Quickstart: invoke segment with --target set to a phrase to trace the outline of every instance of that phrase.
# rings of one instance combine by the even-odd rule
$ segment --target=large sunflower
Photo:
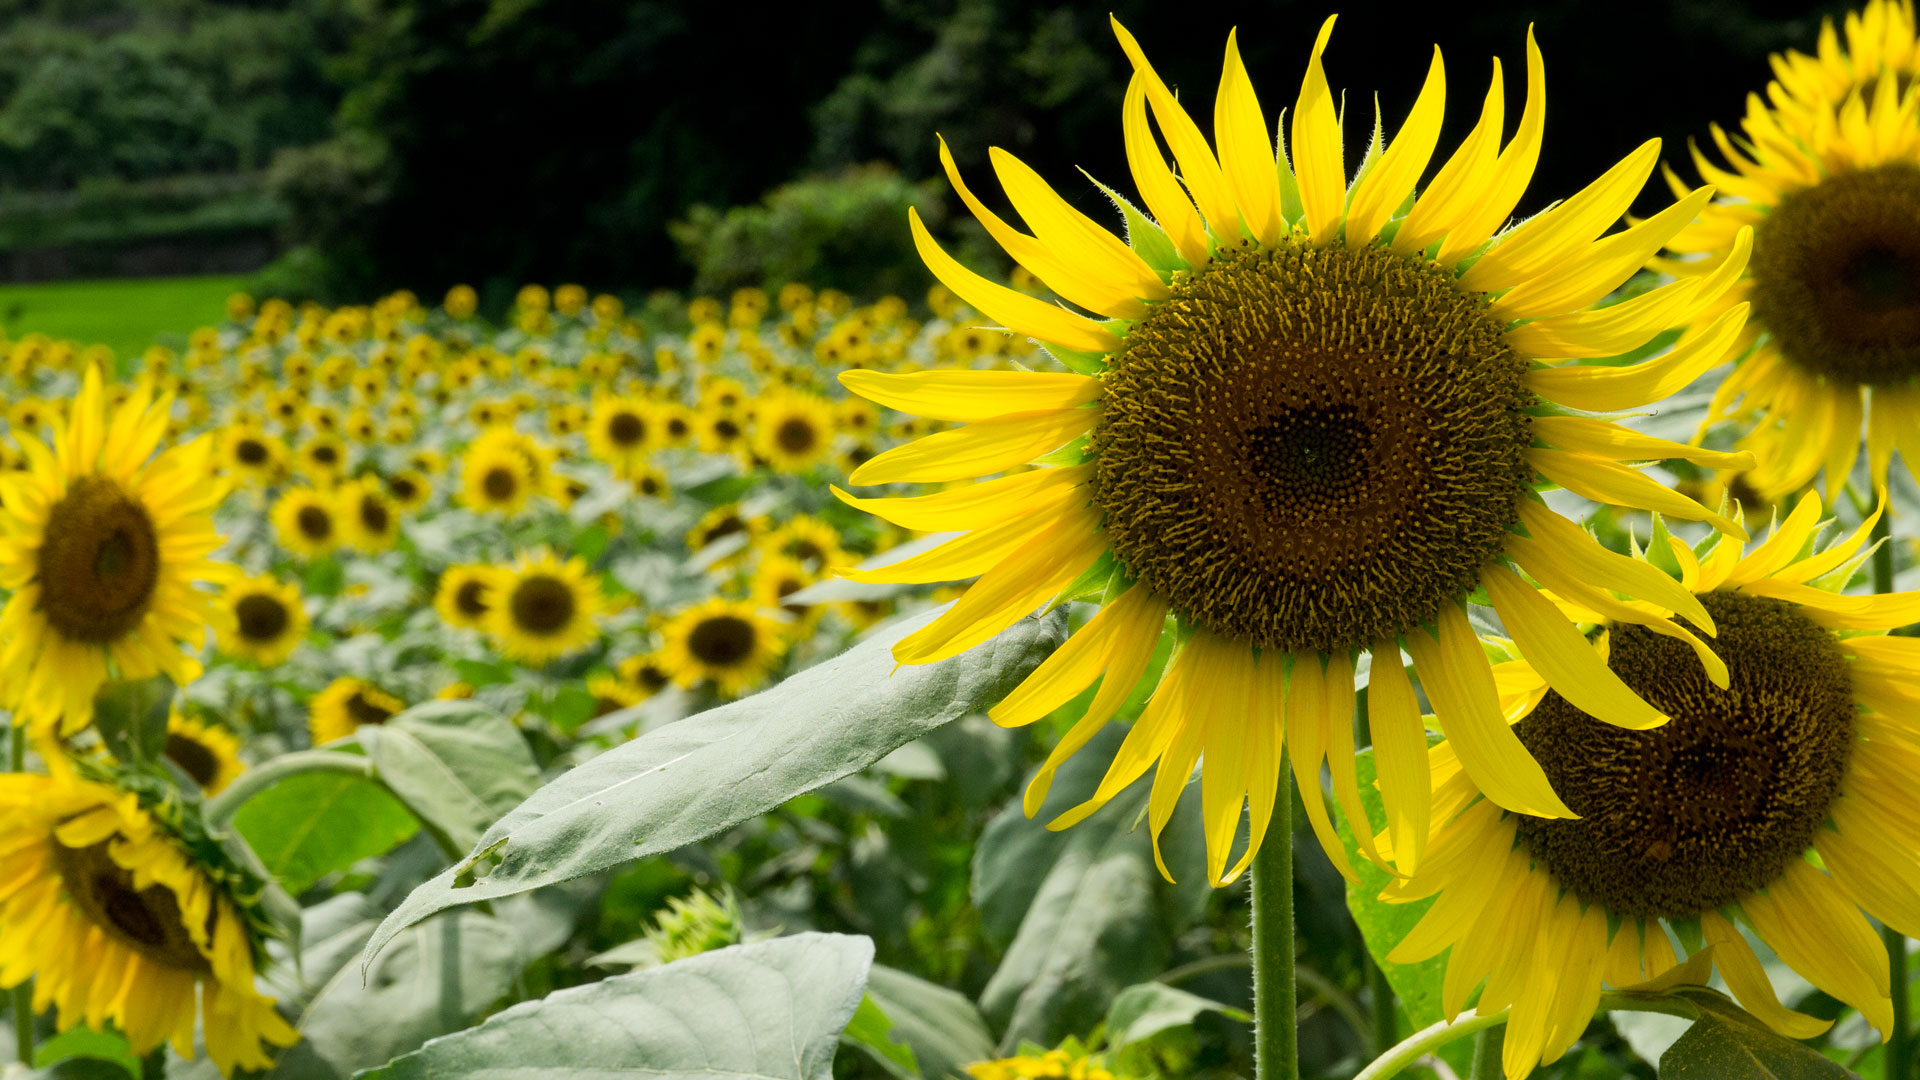
[[[1350,184],[1337,108],[1320,63],[1333,20],[1321,28],[1291,122],[1291,157],[1280,157],[1231,35],[1214,111],[1216,152],[1117,21],[1114,28],[1135,69],[1122,110],[1129,162],[1155,223],[1120,199],[1130,243],[1083,216],[1009,153],[991,151],[997,176],[1034,235],[1018,232],[973,197],[942,147],[950,179],[986,229],[1040,281],[1099,320],[995,284],[960,266],[911,218],[917,246],[938,279],[988,318],[1040,341],[1071,371],[977,370],[842,374],[844,385],[886,407],[964,426],[882,453],[851,474],[855,484],[942,483],[1048,465],[912,500],[845,499],[905,528],[968,533],[931,552],[849,578],[877,583],[979,579],[945,616],[895,645],[899,662],[930,663],[970,649],[1069,589],[1108,603],[993,713],[1003,725],[1032,723],[1104,676],[1103,690],[1036,777],[1027,804],[1036,808],[1058,766],[1114,714],[1140,676],[1171,613],[1184,643],[1093,798],[1055,823],[1078,821],[1159,762],[1149,822],[1157,835],[1201,756],[1211,879],[1231,880],[1252,858],[1226,866],[1243,805],[1251,799],[1251,854],[1267,829],[1285,740],[1303,786],[1317,789],[1324,760],[1343,804],[1358,805],[1349,735],[1357,658],[1409,649],[1470,772],[1502,806],[1556,816],[1570,813],[1499,715],[1490,672],[1464,608],[1483,594],[1562,693],[1611,723],[1648,728],[1664,717],[1634,696],[1510,563],[1547,582],[1577,576],[1712,622],[1674,584],[1605,549],[1535,496],[1554,483],[1590,498],[1739,528],[1626,464],[1674,456],[1722,467],[1732,458],[1640,435],[1595,417],[1656,402],[1718,362],[1742,326],[1743,305],[1673,352],[1628,367],[1576,363],[1636,348],[1721,296],[1742,265],[1593,310],[1699,211],[1713,193],[1700,189],[1644,222],[1604,237],[1651,174],[1659,144],[1645,144],[1586,189],[1504,233],[1538,156],[1544,106],[1543,60],[1528,38],[1528,99],[1513,140],[1499,149],[1503,96],[1497,72],[1475,129],[1415,198],[1439,134],[1444,80],[1437,52],[1423,91],[1391,144],[1376,143]],[[1377,680],[1369,702],[1396,828],[1422,833],[1426,792],[1416,765],[1425,745],[1408,683]],[[1318,799],[1306,803],[1335,861],[1346,864]],[[1148,128],[1149,106],[1180,167],[1177,179]]]
[[[228,653],[250,659],[262,667],[272,667],[284,662],[304,638],[310,624],[297,584],[291,581],[281,582],[268,574],[230,583],[220,600],[228,616],[219,623],[219,646]]]
[[[578,557],[563,562],[546,550],[523,553],[512,566],[502,567],[488,579],[484,602],[488,605],[483,624],[499,653],[529,664],[545,663],[587,647],[600,637],[596,618],[603,604],[599,582]]]
[[[1673,256],[1652,263],[1685,279],[1721,276],[1750,226],[1753,251],[1746,278],[1689,317],[1695,333],[1731,305],[1751,303],[1752,315],[1737,349],[1747,354],[1717,388],[1704,426],[1732,417],[1748,429],[1739,446],[1754,451],[1760,465],[1744,478],[1762,497],[1779,498],[1811,484],[1824,471],[1829,498],[1846,483],[1860,453],[1864,420],[1870,482],[1883,485],[1896,447],[1910,467],[1920,458],[1920,382],[1920,92],[1910,82],[1919,50],[1911,7],[1874,0],[1863,15],[1848,15],[1848,51],[1842,52],[1830,22],[1822,34],[1819,59],[1794,54],[1774,60],[1779,80],[1768,89],[1775,108],[1750,93],[1741,138],[1711,126],[1712,138],[1732,169],[1721,169],[1695,148],[1694,164],[1722,195],[1666,245]]]
[[[1741,1005],[1787,1036],[1806,1039],[1831,1023],[1783,1009],[1744,935],[1742,925],[1815,986],[1856,1008],[1883,1033],[1891,1031],[1888,958],[1864,912],[1907,935],[1920,934],[1920,726],[1920,639],[1884,635],[1920,617],[1920,593],[1842,595],[1872,523],[1823,552],[1810,554],[1819,523],[1820,500],[1809,494],[1766,542],[1747,554],[1729,537],[1701,554],[1671,539],[1671,564],[1718,622],[1714,650],[1725,662],[1726,685],[1708,678],[1686,644],[1564,599],[1569,615],[1604,626],[1611,670],[1673,719],[1658,730],[1628,731],[1598,723],[1549,690],[1522,660],[1505,673],[1518,735],[1580,818],[1567,821],[1510,813],[1482,796],[1449,741],[1431,750],[1435,829],[1418,870],[1382,895],[1394,903],[1439,898],[1387,959],[1410,964],[1450,949],[1442,1005],[1450,1019],[1484,981],[1477,1008],[1482,1015],[1512,1007],[1504,1048],[1506,1075],[1515,1080],[1566,1052],[1591,1017],[1604,983],[1623,988],[1657,977],[1702,983],[1716,967]],[[1693,965],[1679,973],[1675,941],[1692,942]]]
[[[207,437],[154,455],[168,423],[170,399],[154,400],[143,386],[108,417],[99,370],[89,367],[68,420],[55,420],[52,448],[30,435],[18,436],[30,468],[0,475],[0,586],[13,592],[0,614],[0,706],[12,710],[14,722],[39,730],[75,731],[92,718],[94,695],[113,670],[120,678],[142,679],[164,672],[178,684],[190,682],[202,669],[194,657],[214,614],[211,597],[196,586],[228,577],[233,568],[207,559],[222,543],[212,517],[227,488],[208,478],[213,441]]]
[[[784,652],[778,627],[751,603],[715,598],[675,614],[663,627],[664,643],[658,663],[681,686],[689,688],[710,680],[721,697],[738,697],[757,687],[771,672]]]
[[[238,1068],[262,1070],[272,1065],[267,1046],[292,1046],[299,1036],[254,987],[260,933],[225,876],[201,865],[177,836],[147,811],[133,794],[74,776],[63,767],[59,775],[0,775],[0,965],[0,986],[15,986],[32,976],[34,1010],[57,1009],[60,1031],[84,1023],[98,1031],[111,1023],[141,1057],[168,1043],[183,1057],[195,1056],[195,1026],[199,1019],[208,1057],[226,1074]]]

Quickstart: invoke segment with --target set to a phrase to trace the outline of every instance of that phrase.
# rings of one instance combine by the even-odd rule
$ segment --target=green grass
[[[246,279],[240,276],[183,277],[79,281],[0,286],[0,326],[11,339],[35,331],[85,344],[105,343],[121,358],[137,356],[161,334],[172,340],[162,342],[179,347],[185,334],[200,326],[217,324],[225,319],[225,297],[241,288]]]

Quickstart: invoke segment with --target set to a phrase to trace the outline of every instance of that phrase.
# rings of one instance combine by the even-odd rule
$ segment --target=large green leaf
[[[1125,987],[1148,980],[1163,970],[1171,954],[1172,933],[1192,906],[1182,892],[1207,889],[1196,792],[1185,799],[1163,837],[1163,850],[1180,886],[1167,885],[1156,868],[1148,830],[1141,824],[1151,783],[1143,777],[1086,820],[1062,832],[1048,832],[1044,823],[1091,795],[1126,731],[1116,723],[1100,734],[1063,766],[1036,817],[1028,819],[1017,802],[1007,807],[984,832],[976,854],[973,890],[984,921],[1004,926],[1018,911],[1016,928],[1001,963],[980,996],[983,1013],[1005,1030],[999,1048],[1008,1052],[1024,1039],[1051,1046],[1069,1034],[1084,1034],[1103,1018],[1112,999]]]
[[[1784,1038],[1743,1014],[1731,1017],[1720,1010],[1702,1008],[1700,1018],[1661,1056],[1658,1072],[1662,1080],[1854,1080],[1856,1075],[1805,1045]]]
[[[926,666],[897,667],[890,653],[894,642],[933,620],[934,612],[910,619],[760,694],[660,728],[563,774],[486,830],[469,857],[415,890],[371,939],[369,959],[400,931],[445,908],[525,892],[689,845],[876,762],[894,749],[970,712],[999,700],[1060,644],[1065,634],[1063,616],[1028,617],[991,641],[950,660]]]
[[[303,773],[281,781],[245,802],[234,815],[234,827],[258,856],[266,870],[291,894],[303,893],[322,876],[345,869],[362,859],[382,855],[414,835],[421,823],[385,789],[368,779],[341,773]]]
[[[1216,1001],[1158,982],[1149,982],[1127,988],[1114,999],[1106,1019],[1107,1046],[1115,1050],[1149,1040],[1166,1031],[1192,1026],[1202,1013],[1216,1012],[1244,1022],[1252,1021],[1249,1014]]]
[[[452,700],[428,702],[410,709],[382,725],[361,727],[357,737],[375,764],[380,779],[456,851],[469,849],[488,825],[520,803],[539,786],[539,770],[520,732],[504,717],[477,702]]]
[[[712,952],[653,969],[563,991],[508,1009],[475,1028],[436,1041],[385,1066],[359,1075],[366,1080],[435,1080],[459,1078],[630,1076],[669,1080],[830,1080],[839,1037],[861,1001],[874,947],[869,938],[807,933]]]
[[[1389,963],[1383,958],[1412,930],[1434,901],[1430,899],[1410,904],[1389,904],[1378,897],[1392,879],[1361,855],[1351,825],[1336,803],[1331,802],[1336,828],[1359,880],[1346,886],[1348,906],[1368,948],[1388,980],[1414,1028],[1424,1028],[1441,1020],[1441,989],[1445,966],[1443,956],[1408,965]],[[1361,800],[1376,831],[1385,824],[1385,812],[1378,793],[1372,750],[1368,748],[1357,755]],[[1303,797],[1319,797],[1319,793],[1303,792]]]
[[[965,995],[899,970],[877,964],[872,968],[867,988],[868,994],[892,1022],[891,1036],[913,1050],[921,1075],[928,1080],[946,1080],[964,1075],[964,1066],[994,1056],[994,1041],[976,1006]]]

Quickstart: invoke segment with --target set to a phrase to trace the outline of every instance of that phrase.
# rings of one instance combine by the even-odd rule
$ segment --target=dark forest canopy
[[[0,188],[39,190],[184,172],[253,171],[290,207],[282,240],[317,251],[333,288],[358,292],[406,286],[430,293],[458,280],[578,280],[628,290],[687,285],[693,274],[667,230],[695,207],[752,203],[786,181],[872,162],[891,163],[909,182],[938,176],[935,133],[943,133],[978,189],[995,198],[985,152],[991,144],[1014,150],[1091,213],[1102,199],[1075,168],[1130,190],[1117,115],[1128,66],[1106,23],[1110,5],[1207,125],[1226,35],[1233,26],[1267,112],[1291,106],[1325,3],[1038,5],[1004,0],[857,0],[808,8],[621,0],[303,0],[290,4],[68,0],[0,7]],[[1505,63],[1509,131],[1520,113],[1527,25],[1533,22],[1546,59],[1550,107],[1543,159],[1523,213],[1578,189],[1649,136],[1664,139],[1667,157],[1687,177],[1686,140],[1738,120],[1747,93],[1764,89],[1769,51],[1812,47],[1821,16],[1846,10],[1833,4],[1683,2],[1634,5],[1579,1],[1461,5],[1344,4],[1325,62],[1334,88],[1347,90],[1349,151],[1355,161],[1378,101],[1391,134],[1411,105],[1436,42],[1445,52],[1449,89],[1445,150],[1470,128],[1496,55]],[[891,199],[944,200],[940,184],[874,195],[893,219]],[[731,234],[734,245],[761,243],[751,226]],[[1654,184],[1641,209],[1665,196]]]

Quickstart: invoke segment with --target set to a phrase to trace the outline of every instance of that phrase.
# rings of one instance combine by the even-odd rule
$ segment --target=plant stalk
[[[1481,1030],[1475,1037],[1475,1044],[1470,1073],[1470,1080],[1503,1080],[1503,1064],[1502,1057],[1504,1044],[1505,1024]]]
[[[1907,938],[1892,927],[1883,927],[1883,938],[1889,960],[1892,1021],[1885,1057],[1885,1080],[1911,1080],[1914,1054],[1911,1028]],[[1883,511],[1871,534],[1878,543],[1871,560],[1873,591],[1877,594],[1893,592],[1895,571],[1889,516]]]
[[[312,750],[286,754],[243,772],[224,790],[203,804],[202,815],[209,829],[220,830],[227,826],[238,809],[249,800],[271,786],[294,775],[312,772],[337,772],[372,778],[374,773],[373,762],[365,756],[334,751]]]
[[[1452,1022],[1442,1021],[1413,1034],[1364,1068],[1353,1080],[1384,1080],[1397,1075],[1429,1054],[1454,1041],[1506,1023],[1509,1016],[1508,1009],[1490,1015],[1468,1014]],[[1661,1013],[1689,1019],[1698,1019],[1698,1009],[1681,999],[1641,993],[1609,992],[1603,994],[1595,1013],[1611,1011],[1637,1011]]]
[[[1283,754],[1273,816],[1261,846],[1251,865],[1256,1080],[1298,1080],[1291,808],[1292,788],[1290,767]]]

